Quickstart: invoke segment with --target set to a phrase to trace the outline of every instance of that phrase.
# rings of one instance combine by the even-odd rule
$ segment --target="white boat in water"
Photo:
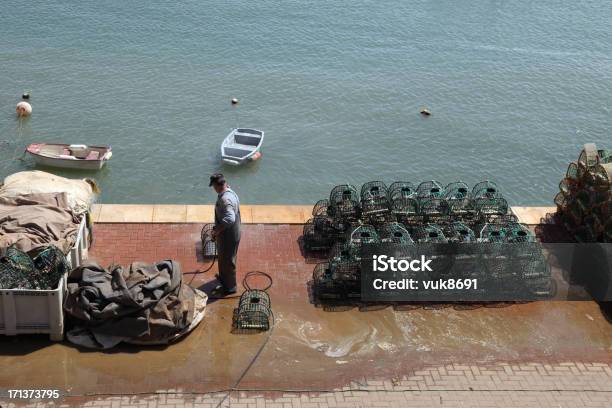
[[[231,165],[239,165],[247,162],[256,160],[261,157],[261,148],[264,138],[264,132],[259,130],[246,128],[237,128],[232,130],[224,140],[221,146],[221,155],[224,162]]]
[[[112,156],[112,151],[110,146],[89,146],[78,144],[59,144],[33,143],[27,146],[26,151],[34,160],[38,164],[46,166],[88,170],[100,170],[104,165]]]

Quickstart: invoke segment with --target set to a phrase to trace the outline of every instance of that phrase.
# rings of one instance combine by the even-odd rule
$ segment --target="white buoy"
[[[16,107],[16,112],[19,117],[28,116],[32,113],[32,107],[28,102],[22,101],[18,103]]]
[[[231,99],[231,104],[234,105],[238,104],[238,102],[239,102],[237,98],[235,98],[235,97]]]

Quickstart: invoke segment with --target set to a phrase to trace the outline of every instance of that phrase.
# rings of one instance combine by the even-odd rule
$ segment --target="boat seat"
[[[236,133],[234,136],[235,142],[238,144],[253,146],[257,146],[259,144],[260,138],[258,137],[245,134]]]
[[[243,149],[234,147],[235,145],[231,147],[225,147],[225,155],[237,158],[242,158],[250,153],[254,150],[250,149]]]
[[[88,154],[85,159],[88,160],[98,160],[100,156],[100,152],[99,151],[91,150]]]

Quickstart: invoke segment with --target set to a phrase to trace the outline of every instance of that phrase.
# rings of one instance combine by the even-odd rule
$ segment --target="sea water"
[[[208,187],[208,176],[222,170],[244,203],[311,203],[328,195],[333,185],[347,183],[438,180],[443,183],[460,180],[473,184],[485,178],[495,180],[512,205],[550,205],[569,162],[576,159],[583,143],[592,142],[612,149],[612,1],[490,0],[465,2],[438,0],[271,1],[218,0],[170,2],[162,1],[31,1],[1,5],[0,23],[0,176],[35,167],[30,160],[16,160],[31,141],[112,145],[115,157],[99,173],[50,170],[71,177],[96,177],[102,189],[101,202],[126,203],[207,203],[216,199]],[[262,160],[239,168],[221,165],[219,147],[224,137],[235,126],[259,128],[266,133]],[[13,111],[23,91],[31,91],[32,117],[18,121]],[[423,106],[433,113],[427,118],[418,113]],[[236,108],[229,103],[232,97],[240,99]]]

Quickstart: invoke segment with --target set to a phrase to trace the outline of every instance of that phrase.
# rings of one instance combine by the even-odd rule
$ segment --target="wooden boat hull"
[[[61,168],[87,170],[100,170],[112,156],[111,147],[104,147],[92,146],[89,149],[98,151],[100,158],[95,159],[89,158],[77,158],[73,156],[64,155],[60,155],[53,153],[49,153],[48,149],[59,149],[69,147],[71,145],[49,144],[32,144],[27,147],[26,152],[33,160],[37,165]]]

